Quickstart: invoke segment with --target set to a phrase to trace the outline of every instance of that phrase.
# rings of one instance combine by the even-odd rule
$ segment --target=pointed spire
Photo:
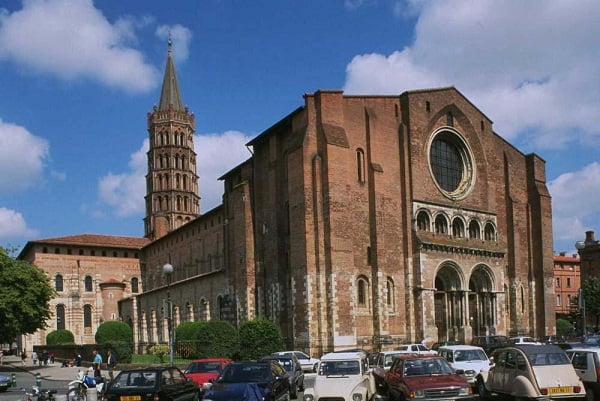
[[[171,104],[174,110],[184,111],[184,107],[181,98],[176,75],[175,68],[172,56],[172,42],[169,36],[168,45],[168,55],[165,69],[165,73],[163,81],[159,106],[159,110],[168,110]]]

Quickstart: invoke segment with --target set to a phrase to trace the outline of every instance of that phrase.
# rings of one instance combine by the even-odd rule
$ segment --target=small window
[[[64,291],[63,286],[63,276],[59,274],[58,273],[55,277],[55,289],[57,292],[61,292]]]
[[[90,292],[93,291],[93,282],[92,277],[88,275],[89,276],[85,276],[84,281],[84,288],[86,292]]]
[[[447,234],[448,232],[448,224],[446,218],[442,215],[438,215],[435,220],[435,232],[438,234]]]
[[[369,306],[368,303],[368,282],[366,278],[367,277],[359,277],[357,281],[357,297],[358,307],[361,308],[366,308]]]
[[[455,237],[459,238],[463,238],[465,235],[465,229],[463,221],[459,218],[455,218],[452,225],[452,235]]]
[[[571,279],[572,278],[568,277],[566,279],[566,285],[567,287],[571,287]]]
[[[480,227],[478,222],[474,220],[472,220],[469,224],[469,238],[474,239],[480,239],[481,237]]]
[[[556,306],[561,306],[561,296],[559,293],[556,297]]]
[[[490,223],[486,223],[484,231],[484,239],[487,241],[495,241],[496,239],[495,229],[493,225]]]
[[[138,293],[139,291],[139,285],[138,278],[134,277],[131,280],[131,289],[132,293]]]
[[[428,214],[424,211],[420,211],[417,216],[417,224],[418,230],[423,231],[430,231],[430,220]]]
[[[561,281],[560,277],[557,277],[556,280],[556,287],[559,288],[561,287]]]
[[[357,149],[356,153],[357,157],[357,171],[358,179],[359,183],[363,183],[366,181],[365,164],[365,158],[364,153],[362,149]]]
[[[454,126],[454,118],[452,113],[450,112],[449,111],[446,115],[446,125],[451,126],[451,127]]]
[[[65,328],[65,306],[61,304],[60,304],[56,306],[56,320],[57,330],[64,330]]]

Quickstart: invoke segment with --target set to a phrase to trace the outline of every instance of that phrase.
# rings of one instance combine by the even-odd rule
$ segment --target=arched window
[[[63,286],[63,276],[59,274],[58,273],[55,277],[55,289],[57,292],[61,292],[64,291]]]
[[[88,305],[84,305],[83,309],[84,321],[84,330],[86,334],[91,334],[92,324],[92,309],[91,305],[87,304]]]
[[[188,185],[187,176],[185,175],[182,176],[183,185],[183,189],[186,190],[188,189]]]
[[[447,234],[448,232],[448,224],[446,219],[445,216],[440,214],[436,217],[435,222],[435,230],[436,234]]]
[[[387,297],[387,303],[389,311],[390,312],[394,312],[395,310],[395,288],[393,279],[389,276],[386,281]]]
[[[84,279],[84,289],[86,292],[90,292],[93,291],[93,281],[91,276],[87,275]]]
[[[417,216],[417,224],[418,230],[423,231],[430,231],[430,222],[429,215],[424,211],[420,211]]]
[[[183,146],[185,145],[184,136],[184,135],[182,132],[180,135],[180,145]]]
[[[469,238],[474,239],[480,239],[481,237],[480,227],[478,222],[476,220],[472,220],[469,224]]]
[[[176,208],[177,206],[177,211],[181,211],[181,196],[177,196],[176,203],[177,201]]]
[[[176,188],[179,189],[180,189],[180,175],[178,174],[176,174]]]
[[[139,291],[139,283],[138,278],[134,277],[131,280],[131,289],[132,293],[138,293]]]
[[[357,302],[359,308],[369,308],[368,297],[368,289],[369,287],[368,280],[365,276],[360,276],[357,280],[357,292],[356,296]]]
[[[459,218],[455,218],[452,224],[452,235],[455,237],[459,238],[463,238],[465,235],[465,229],[463,221]]]
[[[56,306],[56,324],[57,330],[64,330],[66,326],[65,325],[65,306],[61,304],[60,304]]]
[[[356,152],[357,158],[357,170],[358,180],[360,183],[364,183],[366,179],[365,163],[365,159],[363,150],[359,148]]]
[[[224,297],[222,296],[218,296],[217,300],[218,314],[218,319],[221,320],[225,320],[225,306]]]
[[[488,222],[485,226],[484,233],[484,239],[487,241],[494,241],[496,240],[496,236],[495,229],[492,223]]]

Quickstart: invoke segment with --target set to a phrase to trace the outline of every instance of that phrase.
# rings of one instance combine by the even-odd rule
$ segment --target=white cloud
[[[543,0],[521,1],[465,0],[440,1],[414,0],[405,4],[394,3],[395,11],[398,15],[414,11],[419,11],[414,44],[389,55],[369,54],[356,56],[348,65],[345,89],[346,93],[401,93],[405,90],[454,85],[495,121],[495,130],[508,139],[515,139],[524,131],[528,131],[537,147],[559,147],[573,141],[593,142],[600,138],[600,131],[594,121],[600,113],[600,82],[597,78],[597,72],[600,68],[600,52],[589,51],[597,47],[597,38],[600,34],[600,2],[585,0],[577,2],[547,2]],[[580,136],[570,135],[570,130],[579,130]]]
[[[110,86],[134,92],[139,91],[146,91],[155,87],[159,81],[160,74],[156,68],[146,63],[141,52],[126,45],[135,38],[134,31],[136,24],[132,22],[132,16],[128,19],[122,18],[112,25],[106,18],[93,4],[91,0],[24,0],[22,9],[10,13],[6,10],[0,13],[0,59],[6,59],[37,72],[55,75],[67,81],[84,78],[96,80]],[[147,19],[143,16],[138,23],[143,24]]]
[[[222,203],[223,183],[217,178],[251,156],[244,145],[252,138],[236,131],[228,131],[220,134],[195,135],[195,150],[197,155],[199,182],[201,201],[201,212],[204,213]],[[146,191],[145,176],[147,172],[147,158],[146,153],[150,144],[146,138],[139,150],[131,155],[128,172],[118,174],[109,173],[99,180],[98,188],[100,201],[114,209],[117,216],[129,216],[145,213],[144,198]]]
[[[22,214],[4,207],[0,207],[0,239],[14,238],[16,237],[29,238],[38,236],[38,231],[34,229],[29,228]]]
[[[547,184],[552,197],[553,209],[553,227],[555,240],[582,239],[585,231],[595,229],[587,225],[589,221],[598,221],[592,217],[600,213],[600,199],[597,195],[600,191],[600,163],[594,162],[577,171],[565,173]]]
[[[192,33],[189,29],[182,26],[182,25],[177,24],[172,26],[166,25],[158,26],[155,33],[158,38],[166,42],[170,36],[173,44],[173,57],[176,62],[185,61],[189,56],[189,45],[192,38]]]
[[[42,178],[46,160],[48,159],[49,151],[49,146],[47,141],[30,133],[27,129],[21,126],[5,122],[0,119],[0,194],[14,193],[35,186]]]

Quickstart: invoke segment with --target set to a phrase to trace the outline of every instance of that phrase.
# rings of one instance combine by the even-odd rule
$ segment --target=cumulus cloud
[[[157,69],[145,61],[142,53],[128,45],[135,39],[135,27],[148,22],[146,16],[134,22],[133,17],[121,18],[112,25],[100,11],[95,8],[91,0],[25,0],[21,9],[11,13],[0,9],[0,59],[8,59],[35,72],[55,75],[64,80],[89,79],[96,80],[109,86],[132,92],[146,91],[155,87],[159,81],[160,74]]]
[[[594,228],[587,225],[588,221],[595,221],[600,210],[600,199],[597,195],[600,190],[600,163],[594,162],[577,171],[565,173],[548,183],[548,187],[552,196],[553,208],[553,227],[555,240],[566,240],[576,238],[581,239],[586,231]]]
[[[345,88],[346,93],[364,94],[369,93],[399,94],[405,90],[454,85],[495,121],[495,130],[511,141],[528,131],[532,143],[539,148],[563,147],[571,141],[592,142],[600,138],[600,131],[595,123],[596,116],[600,115],[600,83],[597,79],[597,72],[600,68],[600,53],[589,50],[597,47],[596,39],[600,34],[600,3],[589,0],[577,2],[515,1],[469,0],[443,1],[415,0],[394,4],[396,14],[418,11],[414,44],[387,55],[377,54],[358,55],[348,64]],[[582,134],[576,137],[569,134],[574,129]]]
[[[172,41],[174,51],[173,52],[173,57],[176,62],[185,61],[189,56],[189,45],[192,38],[192,33],[189,29],[182,26],[182,25],[177,24],[172,26],[166,25],[158,26],[155,33],[158,38],[166,42],[170,37]]]
[[[0,239],[17,238],[27,238],[36,237],[39,235],[37,230],[28,227],[25,219],[22,214],[13,210],[4,207],[0,207]]]
[[[244,145],[252,138],[240,132],[234,131],[228,131],[224,133],[200,135],[195,136],[195,147],[200,185],[201,211],[205,212],[222,203],[223,183],[216,179],[232,168],[248,158],[250,154]],[[100,202],[114,209],[116,216],[129,216],[145,213],[144,197],[146,193],[145,176],[147,172],[147,158],[146,154],[149,148],[149,142],[146,138],[139,150],[131,155],[128,171],[120,174],[109,173],[99,180],[98,189]]]
[[[15,124],[4,122],[0,118],[0,195],[5,194],[18,192],[34,186],[40,181],[43,175],[43,170],[49,155],[49,145],[47,141],[30,133],[26,128]],[[27,154],[27,158],[22,156]]]

